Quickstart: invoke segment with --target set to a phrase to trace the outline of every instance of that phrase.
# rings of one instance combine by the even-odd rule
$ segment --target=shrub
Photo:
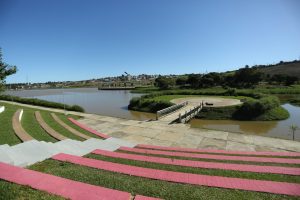
[[[257,117],[263,114],[272,109],[276,108],[280,106],[280,102],[278,98],[274,96],[267,96],[260,99],[252,100],[248,100],[245,102],[243,104],[237,111],[234,115],[234,118],[239,119],[247,120],[248,119],[252,119]]]

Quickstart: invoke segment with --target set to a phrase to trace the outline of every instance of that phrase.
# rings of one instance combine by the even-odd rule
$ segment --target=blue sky
[[[0,43],[4,56],[4,61],[18,66],[19,70],[15,75],[8,77],[7,82],[26,82],[26,77],[32,82],[40,82],[66,80],[79,80],[120,75],[125,71],[132,74],[177,74],[232,70],[247,65],[276,63],[281,60],[294,60],[300,58],[300,1],[296,0],[227,0],[94,0],[0,0]]]

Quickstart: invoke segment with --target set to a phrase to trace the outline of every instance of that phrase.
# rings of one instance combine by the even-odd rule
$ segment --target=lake
[[[127,107],[131,98],[140,96],[143,94],[134,94],[127,90],[99,90],[96,88],[76,88],[72,89],[50,89],[28,90],[10,91],[6,91],[7,94],[23,97],[30,98],[35,98],[72,105],[76,104],[84,108],[86,113],[91,113],[103,115],[123,118],[140,120],[155,119],[155,115],[150,113],[131,111],[128,110]]]
[[[142,120],[155,119],[155,114],[132,111],[128,111],[127,107],[131,98],[140,96],[143,94],[134,94],[129,91],[123,90],[115,90],[111,91],[107,90],[99,90],[96,88],[77,88],[75,89],[54,89],[32,90],[8,91],[6,93],[17,96],[31,98],[36,98],[51,101],[69,104],[70,105],[76,104],[84,108],[87,113],[91,113],[129,119]],[[234,132],[238,132],[248,134],[252,134],[275,137],[287,139],[291,139],[292,135],[288,127],[293,124],[300,127],[300,108],[287,103],[282,106],[290,112],[290,118],[286,120],[265,122],[261,121],[245,121],[223,120],[211,120],[195,119],[190,122],[191,127],[196,128],[204,128]],[[300,129],[296,133],[296,139],[300,141]]]

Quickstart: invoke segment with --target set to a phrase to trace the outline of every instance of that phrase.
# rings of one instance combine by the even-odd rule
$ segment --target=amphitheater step
[[[231,151],[225,150],[205,149],[196,149],[190,148],[174,147],[170,147],[151,145],[140,144],[136,146],[137,148],[150,149],[158,150],[175,151],[184,152],[203,153],[210,153],[238,155],[245,155],[264,156],[283,156],[296,157],[300,157],[300,153],[298,152],[266,152],[246,151]]]
[[[92,138],[90,139],[89,139],[83,142],[86,146],[90,147],[94,150],[97,149],[101,149],[109,151],[114,151],[121,147],[122,146],[114,143],[112,143],[106,140],[103,140]]]
[[[234,156],[206,154],[189,153],[181,152],[176,152],[164,151],[156,150],[144,149],[134,148],[122,147],[118,150],[123,150],[125,151],[139,153],[157,155],[173,156],[178,157],[196,158],[205,159],[220,160],[241,161],[254,162],[275,163],[281,163],[296,164],[300,164],[300,159],[294,159],[278,158],[260,157]]]
[[[0,149],[0,162],[3,162],[9,164],[14,164],[13,160],[10,158],[4,150]]]
[[[107,139],[104,141],[112,143],[117,144],[124,147],[134,147],[138,144],[130,142],[117,138],[115,138],[111,137]]]
[[[30,165],[43,160],[53,155],[45,146],[46,145],[35,140],[32,140],[13,146],[5,151],[14,162],[14,165],[23,167],[29,165]]]
[[[7,144],[3,144],[5,145],[0,145],[0,150],[4,150],[9,148],[10,146]]]
[[[167,158],[159,157],[146,156],[134,154],[129,154],[116,152],[112,152],[98,149],[92,152],[94,154],[111,157],[115,158],[119,158],[147,162],[171,165],[190,167],[198,168],[215,169],[229,170],[238,171],[248,172],[265,173],[283,174],[292,175],[300,175],[300,168],[292,167],[265,166],[250,165],[242,164],[223,163],[215,162],[207,162],[187,160],[183,160]]]
[[[74,124],[83,129],[95,135],[96,135],[101,138],[106,139],[110,137],[110,136],[107,135],[99,132],[89,127],[84,125],[72,118],[68,118],[70,122],[71,121]]]
[[[58,142],[54,143],[34,140],[27,141],[23,143],[18,144],[14,146],[2,145],[0,147],[0,161],[5,163],[12,164],[16,166],[24,167],[42,161],[51,157],[59,153],[64,153],[78,156],[82,156],[91,152],[98,149],[109,151],[114,151],[123,146],[129,146],[131,147],[135,145],[119,139],[115,139],[111,138],[105,140],[93,138],[91,138],[85,141],[80,141],[69,139],[62,140]]]
[[[225,177],[194,174],[178,172],[160,170],[148,168],[139,167],[116,163],[109,162],[105,161],[86,158],[64,154],[59,154],[52,157],[52,159],[68,162],[85,166],[109,171],[134,176],[178,183],[198,185],[223,188],[245,190],[249,191],[264,192],[278,194],[283,194],[287,195],[300,196],[300,184],[270,181],[257,180],[249,179],[233,178]]]
[[[4,163],[0,163],[0,179],[1,179],[18,184],[32,187],[32,188],[48,192],[52,194],[58,195],[68,199],[83,200],[87,199],[91,200],[95,199],[102,200],[106,199],[115,200],[127,200],[131,199],[131,194],[127,192],[120,191],[97,186],[92,185],[71,180],[55,176],[34,171],[13,166]]]

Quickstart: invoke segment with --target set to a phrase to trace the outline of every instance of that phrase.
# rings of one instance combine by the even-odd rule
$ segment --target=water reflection
[[[190,122],[191,127],[197,128],[204,128],[220,130],[228,131],[233,132],[238,132],[248,134],[254,134],[275,137],[287,139],[291,139],[292,135],[289,128],[292,124],[296,125],[300,128],[300,107],[297,107],[290,104],[284,104],[283,107],[289,111],[290,115],[288,119],[280,121],[245,121],[223,120],[209,120],[195,119]],[[296,131],[295,139],[300,141],[300,130]]]

